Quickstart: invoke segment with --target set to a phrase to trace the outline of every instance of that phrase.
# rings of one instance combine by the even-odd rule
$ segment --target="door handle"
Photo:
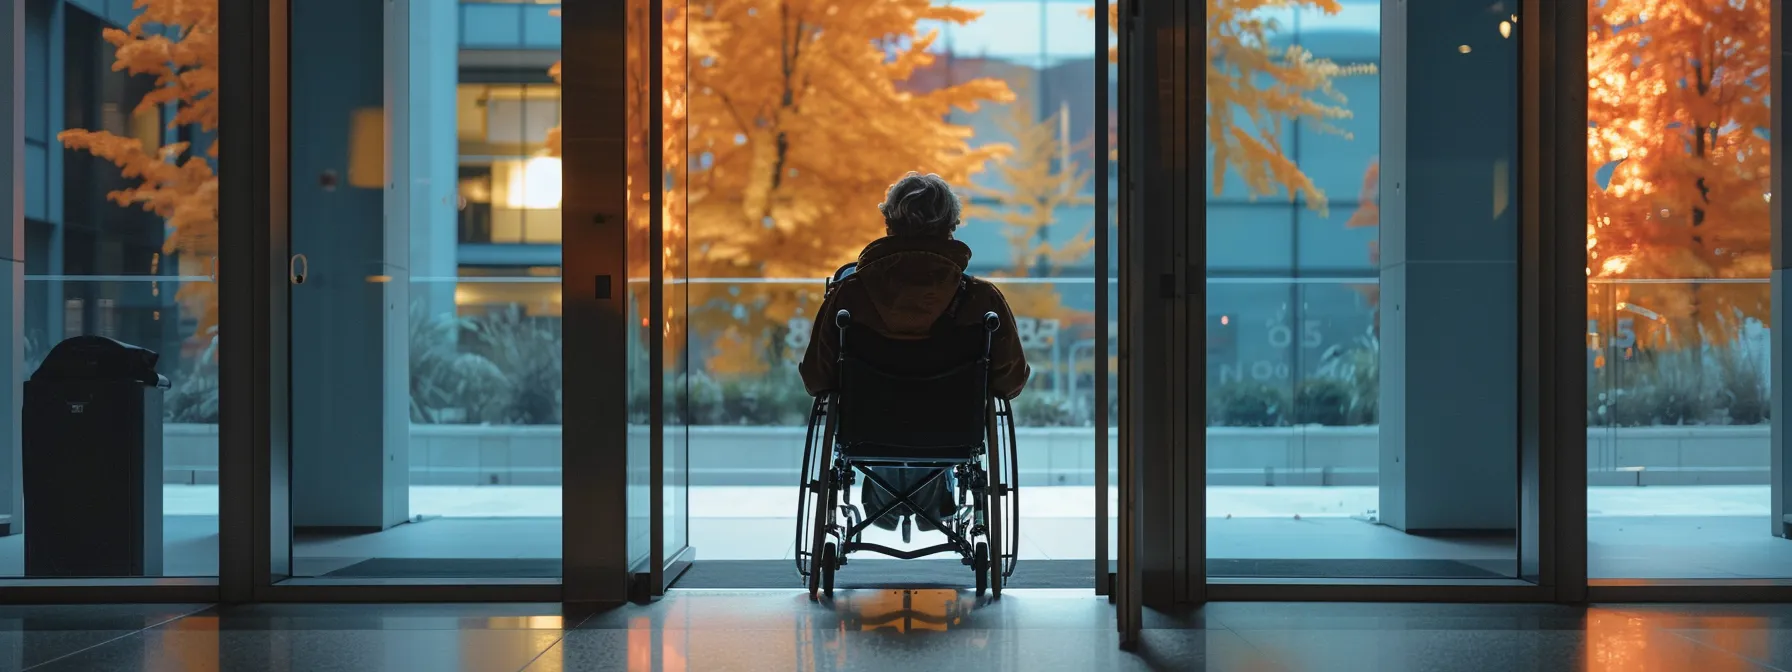
[[[306,281],[309,269],[308,264],[308,260],[304,254],[294,254],[289,261],[289,280],[291,284],[300,285]]]

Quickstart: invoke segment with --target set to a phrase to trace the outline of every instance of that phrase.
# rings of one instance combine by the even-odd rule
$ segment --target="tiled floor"
[[[0,669],[93,672],[153,670],[356,671],[763,670],[1365,670],[1683,671],[1792,670],[1792,606],[1599,608],[1510,605],[1218,604],[1173,617],[1153,614],[1138,652],[1120,652],[1108,603],[1077,591],[1016,591],[993,603],[947,590],[845,592],[831,602],[812,603],[800,592],[680,592],[653,604],[586,613],[551,605],[347,605],[11,607],[0,610]]]

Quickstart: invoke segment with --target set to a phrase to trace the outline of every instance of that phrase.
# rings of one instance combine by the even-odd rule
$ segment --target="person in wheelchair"
[[[855,325],[890,339],[925,339],[944,330],[979,325],[987,313],[995,313],[1003,326],[991,335],[988,376],[989,393],[1007,401],[1019,396],[1030,375],[1010,307],[997,286],[966,274],[973,250],[953,236],[961,221],[962,205],[948,183],[938,175],[910,172],[890,187],[880,208],[887,235],[869,243],[858,256],[856,269],[833,285],[815,320],[810,342],[798,370],[811,396],[827,394],[837,381],[839,332],[830,316],[849,310]],[[913,499],[923,507],[931,503],[942,520],[957,513],[951,483],[942,477]],[[903,526],[905,534],[916,513],[899,507],[872,523],[888,531]],[[879,469],[879,474],[898,488],[910,489],[921,476],[912,470]],[[868,512],[880,509],[891,496],[877,488],[862,488],[862,502]],[[933,526],[922,516],[920,528],[929,531]],[[903,414],[905,409],[891,408],[888,413]],[[929,418],[911,418],[914,423],[926,423]]]

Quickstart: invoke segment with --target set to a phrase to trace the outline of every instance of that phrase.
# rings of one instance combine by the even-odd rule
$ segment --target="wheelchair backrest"
[[[981,324],[941,330],[927,339],[897,339],[884,337],[863,328],[849,328],[842,338],[837,432],[841,443],[910,448],[967,448],[981,445],[985,438],[988,397],[987,385],[989,334]]]

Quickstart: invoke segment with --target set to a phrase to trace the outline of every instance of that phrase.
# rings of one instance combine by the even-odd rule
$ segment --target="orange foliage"
[[[1338,0],[1206,0],[1206,127],[1208,151],[1213,153],[1212,194],[1223,193],[1228,171],[1239,174],[1252,198],[1283,193],[1292,201],[1299,194],[1311,210],[1326,213],[1327,197],[1284,151],[1280,140],[1285,124],[1302,120],[1311,131],[1352,137],[1331,122],[1352,117],[1346,98],[1331,85],[1336,77],[1375,74],[1376,68],[1369,64],[1344,66],[1314,56],[1298,45],[1277,51],[1271,41],[1282,25],[1269,15],[1294,10],[1319,11],[1329,15],[1342,11]],[[1107,20],[1111,30],[1118,26],[1120,2],[1110,2]],[[1110,60],[1118,59],[1117,48],[1110,48]]]
[[[917,69],[932,63],[936,32],[920,33],[919,21],[970,22],[980,13],[918,0],[847,3],[818,0],[786,2],[773,6],[742,0],[712,0],[691,6],[690,31],[706,38],[691,45],[688,133],[693,162],[687,174],[692,273],[702,277],[821,277],[881,234],[884,226],[875,206],[893,180],[909,170],[936,173],[959,184],[1005,150],[996,146],[970,147],[970,129],[945,120],[951,109],[975,111],[982,102],[1008,102],[1013,96],[1004,82],[982,79],[923,93],[901,87]]]
[[[1082,260],[1094,249],[1092,222],[1083,224],[1082,229],[1056,245],[1047,238],[1054,225],[1062,229],[1076,225],[1062,220],[1061,208],[1090,205],[1095,200],[1083,192],[1092,174],[1068,158],[1074,149],[1064,135],[1059,114],[1036,122],[1032,106],[1020,101],[1011,106],[1011,117],[998,122],[1001,128],[1014,139],[1014,153],[992,164],[1004,188],[975,188],[970,191],[994,199],[995,205],[969,205],[964,218],[991,221],[1001,225],[1011,256],[1007,271],[1016,276],[1054,275],[1057,268]],[[1004,292],[1016,316],[1060,320],[1067,323],[1088,322],[1089,312],[1065,310],[1056,287],[1046,284],[1005,286]]]
[[[822,278],[884,232],[876,206],[894,179],[911,170],[936,173],[960,185],[1006,148],[997,145],[972,146],[970,128],[947,121],[950,110],[974,111],[984,102],[1009,102],[1014,96],[1003,82],[985,78],[921,93],[904,86],[913,74],[936,59],[930,51],[939,33],[920,31],[923,20],[962,24],[978,18],[979,12],[917,0],[841,3],[830,0],[792,0],[774,5],[743,0],[707,0],[678,13],[688,45],[685,89],[664,96],[669,121],[678,110],[686,144],[666,151],[689,163],[666,166],[674,185],[667,202],[685,206],[684,218],[668,213],[668,224],[682,219],[691,275],[697,277],[816,278],[796,285],[749,285],[741,291],[714,284],[691,285],[691,329],[700,333],[735,333],[776,347],[790,318],[807,318],[818,304]]]
[[[1345,67],[1314,56],[1299,46],[1291,46],[1278,53],[1270,46],[1271,36],[1281,27],[1264,13],[1288,9],[1310,9],[1333,15],[1342,9],[1336,0],[1207,0],[1206,96],[1208,149],[1214,154],[1212,193],[1222,193],[1227,169],[1239,173],[1251,197],[1285,192],[1291,200],[1299,193],[1311,209],[1325,213],[1327,201],[1323,193],[1284,152],[1280,139],[1285,123],[1300,120],[1312,131],[1351,137],[1331,122],[1350,117],[1345,98],[1332,87],[1334,77],[1374,73],[1373,65]]]
[[[1372,159],[1364,175],[1358,206],[1344,225],[1347,228],[1379,227],[1379,159]],[[1363,285],[1356,289],[1366,297],[1372,307],[1379,304],[1379,285]],[[1379,240],[1373,240],[1368,243],[1368,253],[1371,264],[1379,269]]]
[[[158,86],[138,103],[136,111],[152,111],[172,103],[176,109],[169,127],[194,126],[207,133],[218,129],[218,68],[217,0],[135,0],[140,13],[124,30],[106,29],[102,37],[117,48],[113,70],[155,77]],[[138,206],[163,218],[171,230],[163,245],[164,254],[179,255],[188,262],[217,259],[217,180],[210,161],[217,157],[218,145],[212,142],[203,152],[193,152],[187,143],[173,143],[156,150],[146,149],[138,140],[104,131],[73,129],[60,133],[57,138],[69,149],[85,151],[118,165],[124,177],[139,181],[139,185],[110,193],[109,198],[123,207]],[[217,325],[217,290],[214,283],[183,283],[177,295],[183,303],[200,311],[199,334],[206,335]]]
[[[1769,0],[1714,2],[1687,0],[1604,0],[1589,3],[1588,191],[1587,272],[1591,278],[1637,279],[1767,278],[1770,272],[1770,66],[1773,59]],[[1614,285],[1590,306],[1595,315],[1615,307],[1636,318],[1638,336],[1648,345],[1687,344],[1732,338],[1742,317],[1768,320],[1769,302],[1765,285],[1658,283]]]
[[[633,3],[628,75],[630,203],[639,206],[649,201],[648,142],[662,138],[666,181],[663,254],[668,278],[816,278],[784,285],[688,284],[691,328],[757,344],[727,349],[729,359],[773,350],[788,319],[806,316],[818,301],[822,278],[883,232],[876,206],[890,182],[908,170],[932,172],[961,183],[1006,148],[969,145],[970,129],[945,120],[950,109],[973,111],[983,102],[1009,102],[1013,94],[999,81],[984,79],[922,93],[902,86],[917,69],[934,62],[930,49],[938,33],[920,33],[920,21],[967,23],[980,13],[916,0],[845,3],[799,0],[764,7],[746,0],[713,0],[667,6],[663,17],[646,16],[646,3]],[[647,276],[649,209],[637,206],[630,211],[630,276]],[[656,22],[663,37],[662,89],[650,91],[644,48]],[[679,342],[679,306],[667,305],[668,342]],[[649,105],[662,104],[662,128],[648,129]],[[550,151],[559,151],[559,130],[549,134]],[[711,363],[721,369],[741,368],[733,364]]]

